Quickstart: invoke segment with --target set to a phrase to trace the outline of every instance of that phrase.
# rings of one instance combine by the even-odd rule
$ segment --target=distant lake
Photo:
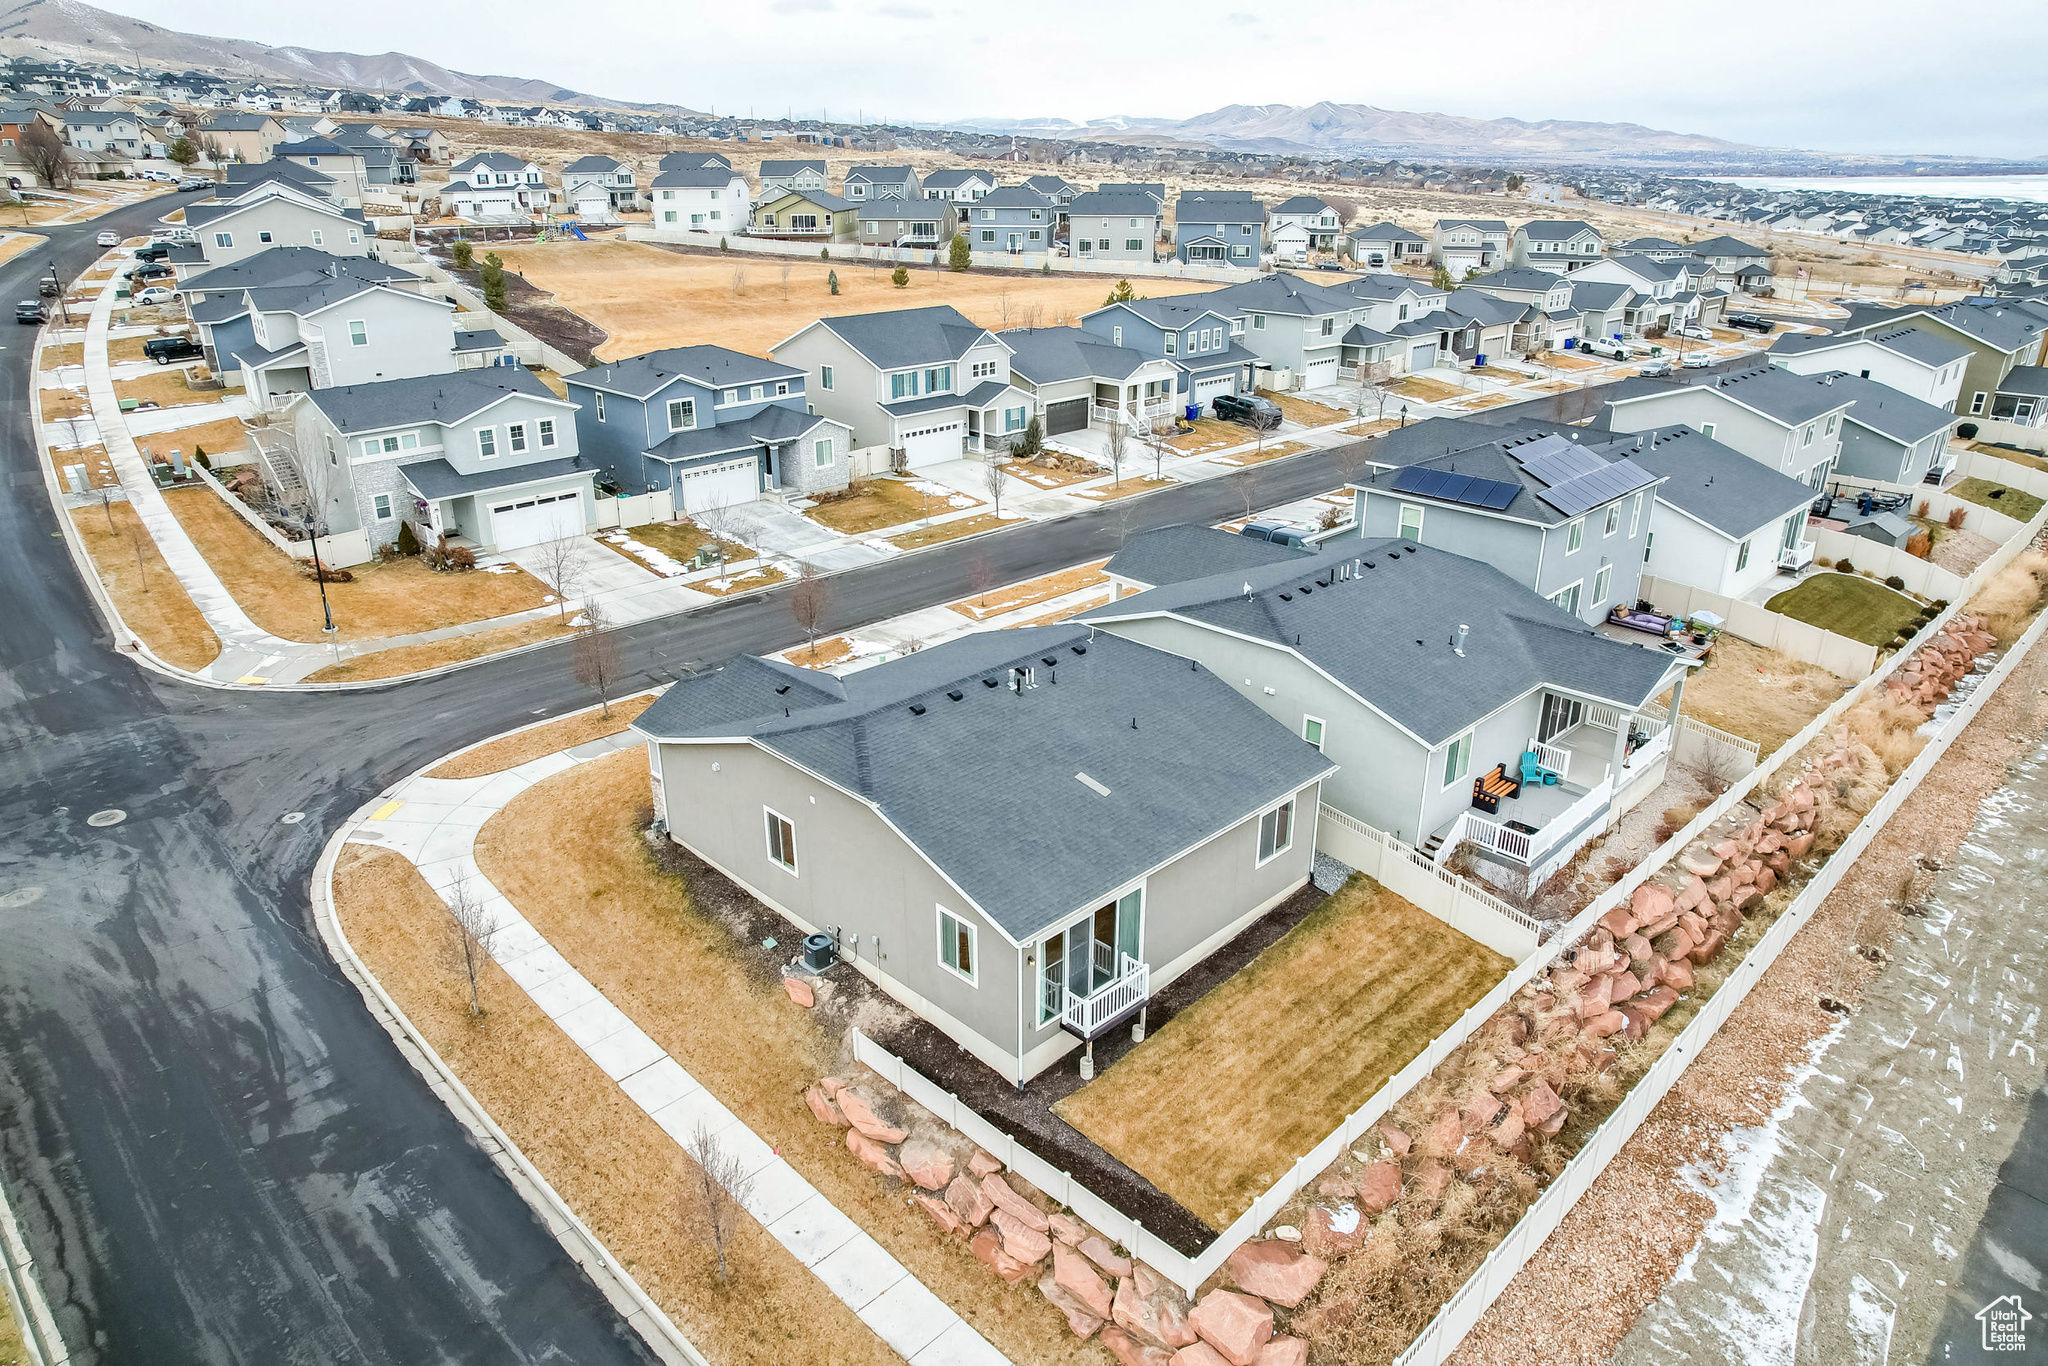
[[[1915,196],[1956,199],[1990,198],[2048,203],[2048,174],[2016,176],[1891,176],[1869,177],[1706,177],[1717,182],[1734,184],[1747,188],[1834,192],[1851,194]]]

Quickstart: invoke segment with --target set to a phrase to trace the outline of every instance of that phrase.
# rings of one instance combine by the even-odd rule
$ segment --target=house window
[[[537,426],[538,443],[541,449],[550,449],[556,445],[555,423],[553,419],[540,419]]]
[[[1802,435],[1801,444],[1802,448],[1811,444],[1814,439],[1815,433],[1815,428],[1810,424],[1804,428]]]
[[[1302,733],[1305,741],[1320,752],[1323,748],[1325,724],[1322,719],[1309,716],[1304,716]]]
[[[1112,327],[1112,344],[1121,347],[1123,339],[1123,329],[1119,326]]]
[[[360,240],[359,231],[352,229],[348,233],[348,240],[351,245],[359,244]]]
[[[1448,788],[1467,777],[1474,737],[1473,732],[1468,731],[1451,742],[1446,751],[1443,773],[1443,787]]]
[[[1262,865],[1288,850],[1292,842],[1294,808],[1295,800],[1291,798],[1260,816],[1259,851],[1257,864]]]
[[[822,366],[820,376],[821,387],[826,390],[834,389],[834,381],[833,368],[829,366]]]
[[[1823,435],[1832,435],[1836,430],[1838,419],[1838,415],[1831,415],[1827,422]]]
[[[1971,404],[1970,411],[1972,415],[1980,415],[1984,410],[1987,394],[1983,391],[1979,391],[1974,394]]]
[[[1143,240],[1138,238],[1132,238],[1124,240],[1124,249],[1128,251],[1135,252],[1142,250],[1143,246]]]
[[[1252,320],[1252,326],[1254,330],[1263,330],[1265,327],[1265,315],[1253,315]]]
[[[233,248],[232,233],[220,232],[214,234],[214,240],[217,247],[222,248]],[[1983,396],[1979,394],[1980,401]]]
[[[939,930],[939,957],[942,965],[970,983],[975,983],[975,927],[953,915],[941,907],[938,912]]]
[[[1576,616],[1579,611],[1581,597],[1582,581],[1573,584],[1551,595],[1549,599],[1552,603],[1569,614]]]
[[[1165,334],[1164,339],[1164,351],[1167,356],[1175,355],[1177,351],[1178,334]]]
[[[795,875],[798,869],[792,823],[772,809],[764,807],[766,826],[767,851],[771,860]]]
[[[498,453],[496,431],[494,427],[480,427],[476,431],[479,459],[495,459]]]
[[[1041,231],[1037,229],[1030,229],[1027,233],[1028,240],[1035,242],[1041,240]],[[1034,213],[1034,217],[1038,216]]]
[[[1334,319],[1325,318],[1321,324],[1321,335],[1325,337],[1333,336]]]
[[[776,396],[787,396],[789,392],[789,386],[787,382],[780,382],[776,384],[775,392]]]
[[[681,399],[668,402],[667,407],[668,428],[671,432],[693,429],[696,425],[693,399]]]
[[[259,231],[258,238],[260,244],[269,244],[273,242],[273,234],[268,231]]]
[[[511,423],[507,429],[511,453],[524,453],[527,449],[527,432],[525,423]]]
[[[1744,540],[1738,547],[1736,569],[1738,573],[1746,569],[1750,554],[1751,544],[1750,540]]]
[[[363,347],[368,345],[366,322],[358,320],[351,320],[348,325],[351,347]]]
[[[1607,510],[1603,532],[1603,537],[1610,537],[1616,533],[1619,528],[1621,512],[1621,506],[1617,503],[1609,506]]]
[[[1631,512],[1628,536],[1632,540],[1637,533],[1645,495],[1639,491],[1635,496]]]
[[[602,422],[606,421],[605,412],[605,396],[603,392],[598,391],[594,393],[594,411],[597,421]]]
[[[814,463],[816,467],[821,468],[829,467],[833,463],[834,457],[833,442],[828,438],[819,440],[814,443]]]
[[[1402,504],[1400,508],[1399,529],[1399,538],[1419,544],[1421,530],[1423,525],[1424,509],[1418,505]]]
[[[1603,606],[1608,600],[1612,574],[1612,565],[1602,565],[1596,573],[1593,591],[1595,608]]]
[[[1703,423],[1700,428],[1702,435],[1710,439],[1714,437],[1716,427],[1716,423]]]
[[[737,403],[739,400],[739,390],[735,388],[724,390],[722,401],[728,405]]]
[[[1004,410],[1005,426],[1005,432],[1021,431],[1027,424],[1027,408],[1021,406]]]
[[[388,520],[392,517],[391,494],[376,494],[373,499],[373,506],[376,520]]]
[[[993,244],[996,240],[996,234],[994,230],[988,229],[982,229],[980,232],[980,240],[985,244]]]
[[[324,245],[324,239],[322,231],[316,229],[311,232],[312,244],[316,248]]]
[[[972,377],[978,379],[993,378],[997,370],[997,363],[993,360],[973,363],[971,370]]]
[[[1567,554],[1575,553],[1583,546],[1584,522],[1582,518],[1574,520],[1567,525]]]

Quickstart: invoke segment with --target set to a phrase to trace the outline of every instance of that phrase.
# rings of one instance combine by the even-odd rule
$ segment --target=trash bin
[[[1473,368],[1485,368],[1487,364],[1487,358],[1485,354],[1481,353],[1475,355],[1473,362]]]
[[[1199,403],[1190,403],[1185,406],[1185,419],[1191,422],[1199,419],[1201,409]]]
[[[1562,349],[1569,350],[1577,349],[1578,338],[1574,337],[1565,337]]]

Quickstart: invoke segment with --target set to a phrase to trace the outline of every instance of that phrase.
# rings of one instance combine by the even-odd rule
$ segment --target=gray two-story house
[[[583,218],[602,222],[621,210],[632,210],[641,207],[634,169],[610,156],[594,154],[576,159],[562,169],[563,198]]]
[[[923,197],[919,177],[911,166],[858,166],[850,168],[845,175],[841,194],[843,198],[857,202],[888,198],[919,199]]]
[[[802,159],[769,159],[760,164],[759,176],[762,202],[766,202],[778,194],[787,192],[812,193],[824,191],[827,183],[827,169],[824,160]]]
[[[656,351],[564,376],[576,413],[579,450],[610,486],[627,495],[669,490],[677,515],[752,502],[766,494],[797,494],[846,487],[850,477],[851,433],[845,424],[807,410],[805,370],[716,346],[702,345]]]
[[[1057,211],[1051,201],[1036,191],[1021,185],[995,190],[965,208],[963,227],[974,251],[1018,255],[1042,255],[1049,250],[1057,225]]]
[[[1139,1015],[1149,998],[1305,884],[1312,868],[1321,786],[1336,765],[1212,674],[1163,649],[1066,624],[973,634],[841,678],[753,656],[677,683],[634,723],[649,743],[655,807],[667,834],[794,925],[797,934],[829,934],[841,959],[1015,1085]]]
[[[1010,349],[1010,382],[1032,398],[1045,436],[1052,437],[1096,427],[1121,425],[1143,431],[1173,415],[1179,372],[1168,359],[1114,344],[1095,333],[1072,327],[1010,329],[997,335]]]
[[[1370,270],[1383,270],[1406,263],[1420,263],[1429,255],[1430,239],[1387,221],[1381,222],[1351,230],[1338,240],[1339,249],[1350,255],[1356,264]]]
[[[1562,275],[1570,273],[1598,261],[1604,255],[1604,239],[1598,231],[1586,223],[1575,220],[1533,220],[1517,227],[1512,236],[1511,265]]]
[[[1652,379],[1623,380],[1592,425],[1620,432],[1637,432],[1674,425],[1687,425],[1820,492],[1841,455],[1843,419],[1857,398],[1846,386],[1837,386],[1829,375],[1803,376],[1766,364],[1751,369],[1695,379],[1688,373],[1676,382]]]
[[[1257,267],[1262,259],[1266,218],[1266,206],[1247,192],[1185,191],[1175,200],[1175,242],[1178,259],[1185,263]]]
[[[1156,245],[1163,219],[1161,205],[1147,193],[1096,191],[1075,196],[1069,208],[1069,241],[1074,257],[1103,261],[1128,261],[1151,262],[1157,258]]]
[[[173,250],[169,262],[182,279],[208,268],[230,265],[279,247],[309,248],[335,256],[368,255],[371,235],[360,209],[345,209],[274,180],[246,188],[233,198],[186,205],[186,226],[194,233],[194,241]]]
[[[1201,408],[1220,396],[1246,394],[1253,391],[1253,371],[1259,358],[1235,339],[1233,314],[1212,306],[1204,294],[1154,299],[1140,299],[1108,305],[1085,315],[1078,321],[1081,329],[1150,358],[1161,358],[1173,364],[1176,374],[1174,393],[1179,404]]]
[[[260,346],[256,341],[249,294],[253,290],[318,290],[352,281],[361,285],[420,290],[425,282],[405,270],[362,255],[341,256],[308,247],[268,247],[233,264],[202,270],[180,283],[177,289],[197,330],[208,367],[230,384],[240,380],[240,354]]]
[[[1474,272],[1484,273],[1506,263],[1510,249],[1510,229],[1504,220],[1476,219],[1440,219],[1434,224],[1432,234],[1432,260],[1448,271],[1454,281],[1462,280]]]
[[[959,230],[960,215],[969,210],[946,198],[903,199],[885,198],[863,202],[859,207],[857,241],[863,245],[934,250],[947,245]]]
[[[994,173],[978,169],[946,168],[932,171],[922,178],[922,192],[925,199],[946,200],[960,204],[969,204],[984,197],[999,187]]]

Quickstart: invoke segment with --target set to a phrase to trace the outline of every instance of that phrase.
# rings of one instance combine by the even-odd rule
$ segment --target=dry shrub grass
[[[496,774],[545,756],[624,731],[656,698],[651,693],[612,702],[608,717],[602,708],[562,718],[495,740],[444,761],[425,774],[426,778],[467,779]]]
[[[486,1014],[472,1020],[448,911],[414,867],[396,853],[348,844],[336,864],[334,887],[337,914],[357,953],[441,1057],[669,1317],[713,1360],[780,1364],[815,1357],[828,1341],[831,1361],[886,1364],[898,1358],[783,1247],[749,1219],[737,1230],[729,1283],[718,1283],[713,1251],[680,1220],[681,1197],[692,1170],[682,1150],[575,1045],[494,962],[485,962],[480,991]]]
[[[40,400],[42,418],[45,423],[59,423],[71,418],[89,418],[92,412],[90,403],[81,391],[62,388],[46,388],[41,391]]]
[[[1880,692],[1845,712],[1842,718],[1854,738],[1868,748],[1881,763],[1889,778],[1895,778],[1908,767],[1927,742],[1915,732],[1926,722],[1926,714],[1916,707],[1893,700],[1888,693]]]
[[[2031,551],[2017,556],[2007,567],[1994,576],[1969,604],[1970,610],[1983,614],[1987,626],[2002,644],[2010,645],[2026,630],[2048,594],[2048,555]]]
[[[942,495],[919,490],[913,484],[931,481],[890,478],[877,478],[855,484],[840,495],[820,500],[805,514],[821,525],[845,534],[856,535],[896,526],[927,517],[935,517],[983,504],[965,494],[952,491]],[[956,508],[952,500],[956,497],[970,501]]]
[[[571,635],[575,629],[554,615],[421,644],[371,652],[321,669],[307,676],[306,682],[363,682],[395,678]]]
[[[887,538],[891,544],[904,549],[913,549],[992,531],[1016,524],[1020,519],[1013,516],[998,516],[994,514],[981,514],[968,518],[922,527]]]
[[[1108,582],[1103,570],[1106,560],[1098,560],[1080,566],[1035,578],[949,604],[951,610],[973,620],[981,620],[991,616],[1028,607]]]
[[[1016,1363],[1103,1362],[1099,1349],[1074,1339],[1061,1315],[1030,1285],[1007,1287],[907,1201],[901,1188],[859,1165],[804,1106],[802,1088],[840,1064],[840,1043],[783,992],[778,976],[750,965],[737,950],[727,924],[695,908],[681,879],[660,868],[640,834],[651,814],[647,756],[632,749],[583,765],[529,788],[482,828],[475,853],[481,869],[543,935],[608,998],[923,1283]],[[812,1354],[839,1335],[822,1329],[806,1340]],[[836,1311],[839,1305],[812,1280],[811,1299]]]
[[[1088,1084],[1054,1106],[1055,1112],[1217,1230],[1225,1228],[1296,1161],[1507,973],[1511,961],[1452,929],[1370,879],[1355,877],[1324,906]]]
[[[1704,723],[1757,742],[1763,754],[1770,754],[1836,700],[1850,685],[1826,670],[1724,633],[1715,643],[1707,663],[1685,682],[1682,711]]]
[[[177,667],[195,671],[203,668],[220,655],[219,641],[166,562],[133,506],[125,501],[73,510],[72,516],[99,576],[123,622],[160,658]]]

